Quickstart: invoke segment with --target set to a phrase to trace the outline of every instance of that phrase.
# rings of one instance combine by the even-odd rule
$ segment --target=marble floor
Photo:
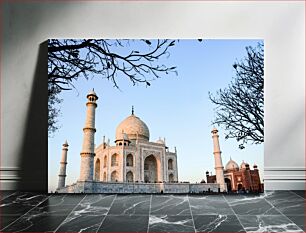
[[[224,194],[206,195],[133,195],[75,194],[63,195],[57,194],[49,195],[38,193],[0,191],[0,232],[7,232],[304,232],[305,212],[305,200],[304,191],[269,191],[259,195],[228,195]]]

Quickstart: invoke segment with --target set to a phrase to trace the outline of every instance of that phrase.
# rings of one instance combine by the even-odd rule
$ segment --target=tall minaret
[[[60,163],[59,179],[58,182],[58,189],[65,187],[66,170],[67,160],[67,156],[68,146],[67,139],[63,145],[62,150],[62,155]]]
[[[94,88],[87,96],[88,102],[86,103],[87,109],[85,125],[83,129],[84,134],[83,141],[82,152],[80,153],[81,157],[81,162],[80,177],[79,181],[93,181],[94,156],[95,156],[94,149],[94,135],[96,131],[95,126],[95,110],[97,106],[96,101],[98,97],[94,91]]]
[[[222,164],[221,152],[220,150],[219,139],[218,130],[215,128],[213,128],[211,132],[212,134],[214,148],[214,152],[213,152],[215,160],[215,164],[216,180],[217,182],[220,186],[220,192],[227,191],[226,185],[224,179],[224,174],[223,170],[224,168]]]

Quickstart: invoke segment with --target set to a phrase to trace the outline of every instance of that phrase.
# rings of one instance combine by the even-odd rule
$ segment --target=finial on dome
[[[132,106],[132,115],[134,115],[134,106]]]

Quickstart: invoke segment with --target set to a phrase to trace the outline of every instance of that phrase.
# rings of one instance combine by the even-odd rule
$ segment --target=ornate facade
[[[148,127],[140,118],[135,115],[132,109],[132,114],[122,121],[118,126],[116,130],[116,134],[115,145],[111,146],[109,143],[104,142],[95,149],[94,176],[95,181],[112,182],[143,182],[147,183],[168,182],[178,182],[177,156],[176,151],[171,153],[165,143],[165,140],[160,139],[155,142],[149,142],[150,136]]]
[[[115,144],[111,145],[109,141],[105,143],[105,136],[102,144],[95,147],[95,111],[97,107],[97,103],[98,97],[93,89],[87,96],[87,100],[86,107],[87,107],[85,124],[83,130],[83,141],[82,150],[80,154],[81,158],[80,176],[77,182],[87,182],[87,184],[100,182],[104,182],[112,183],[116,182],[165,183],[178,183],[177,155],[176,148],[174,152],[170,152],[164,140],[160,138],[155,142],[150,142],[150,134],[148,126],[138,117],[134,113],[134,109],[132,109],[132,114],[122,121],[117,127],[116,132]],[[59,177],[58,190],[63,189],[65,184],[68,143],[63,144],[63,149]]]

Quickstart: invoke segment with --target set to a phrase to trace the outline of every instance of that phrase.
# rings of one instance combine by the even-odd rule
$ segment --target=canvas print
[[[50,193],[136,193],[167,194],[259,193],[264,191],[263,177],[264,113],[264,40],[186,39],[48,39],[48,189]]]

